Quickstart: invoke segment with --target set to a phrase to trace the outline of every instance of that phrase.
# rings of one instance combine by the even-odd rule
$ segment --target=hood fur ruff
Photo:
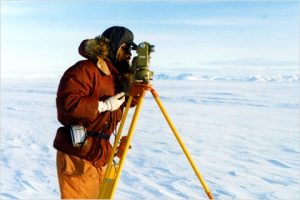
[[[87,39],[83,41],[82,42],[80,45],[78,50],[80,55],[88,59],[90,59],[96,61],[98,60],[98,57],[106,58],[108,54],[108,44],[104,44],[104,42],[96,39]]]

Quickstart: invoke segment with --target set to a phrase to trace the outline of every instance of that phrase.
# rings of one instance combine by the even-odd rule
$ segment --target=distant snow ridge
[[[200,79],[195,76],[194,75],[185,73],[174,76],[170,76],[170,75],[163,73],[156,75],[153,77],[158,80],[198,80]]]
[[[159,80],[201,80],[222,81],[239,81],[252,82],[256,81],[265,82],[296,82],[300,80],[298,75],[282,75],[278,74],[264,75],[265,74],[249,75],[238,76],[230,75],[204,75],[196,76],[192,74],[189,74],[185,73],[173,76],[164,73],[160,73],[162,74],[154,75],[154,79]]]

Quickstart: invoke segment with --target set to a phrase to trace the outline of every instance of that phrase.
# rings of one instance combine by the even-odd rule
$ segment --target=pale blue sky
[[[77,52],[78,46],[83,39],[92,38],[100,34],[107,28],[114,25],[126,26],[134,32],[136,43],[148,41],[156,46],[156,51],[152,56],[152,64],[156,69],[176,67],[206,67],[212,65],[228,65],[232,64],[249,65],[259,62],[265,65],[292,65],[296,66],[299,61],[299,1],[182,1],[109,1],[83,0],[79,1],[47,0],[32,1],[26,0],[1,0],[1,73],[2,77],[6,72],[20,71],[31,71],[38,72],[57,71],[62,72],[81,58]]]

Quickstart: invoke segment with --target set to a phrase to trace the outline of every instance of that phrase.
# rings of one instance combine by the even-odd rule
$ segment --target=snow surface
[[[167,70],[156,72],[153,84],[196,164],[216,199],[271,199],[300,199],[299,179],[300,175],[299,116],[299,73],[297,68],[253,68],[243,69],[236,67],[228,67],[223,69],[212,68]],[[0,199],[59,199],[55,160],[56,152],[52,145],[56,130],[60,125],[56,118],[55,97],[60,75],[35,75],[6,78],[2,73],[1,82],[1,147],[0,162],[1,166]],[[132,148],[129,152],[115,196],[116,199],[207,199],[203,189],[149,92],[145,98],[132,143]],[[127,128],[132,115],[132,109],[127,124]]]

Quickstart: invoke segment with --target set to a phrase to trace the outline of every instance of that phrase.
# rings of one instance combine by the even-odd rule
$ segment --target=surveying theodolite
[[[206,193],[209,199],[213,199],[212,193],[211,193],[202,176],[197,168],[188,151],[186,147],[180,137],[175,127],[162,104],[159,98],[157,93],[150,84],[153,76],[153,72],[149,70],[150,60],[150,53],[154,51],[154,46],[146,42],[142,42],[135,49],[138,55],[134,57],[132,63],[132,67],[134,74],[134,80],[130,88],[129,97],[127,101],[125,110],[117,133],[115,139],[111,154],[108,161],[107,166],[104,177],[104,179],[99,191],[98,199],[113,199],[117,184],[120,178],[121,173],[127,154],[133,134],[145,95],[149,89],[155,100],[176,138],[183,151],[187,158]],[[128,132],[127,136],[123,136],[121,139],[123,129],[127,116],[133,97],[137,99],[137,103]],[[115,163],[114,158],[116,155],[119,157],[119,161]]]

